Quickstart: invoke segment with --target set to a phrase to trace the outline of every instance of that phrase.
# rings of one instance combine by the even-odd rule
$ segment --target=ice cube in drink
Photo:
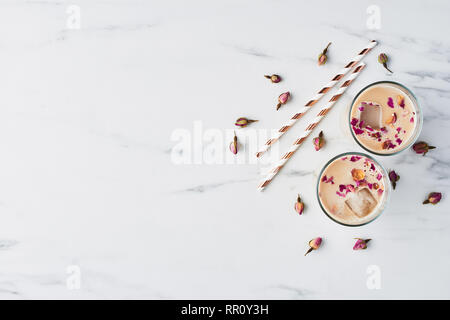
[[[351,193],[347,200],[345,200],[345,203],[352,212],[359,217],[362,218],[370,214],[377,204],[377,201],[368,188],[365,187],[361,189],[354,193]]]
[[[379,130],[382,126],[382,113],[380,105],[374,103],[370,103],[362,102],[360,108],[360,120],[363,124],[364,126],[368,126],[373,129]]]

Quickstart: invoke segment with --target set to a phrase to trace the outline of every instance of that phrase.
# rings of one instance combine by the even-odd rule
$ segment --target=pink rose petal
[[[354,126],[352,127],[354,131],[354,132],[356,135],[363,134],[364,132],[364,130],[359,129]]]
[[[387,104],[389,107],[394,108],[394,103],[392,97],[389,97],[388,100]]]

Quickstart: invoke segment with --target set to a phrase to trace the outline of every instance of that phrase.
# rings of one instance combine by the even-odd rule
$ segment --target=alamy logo
[[[71,265],[66,268],[66,272],[68,275],[66,281],[66,285],[69,290],[77,290],[81,289],[81,269],[79,266],[75,265]]]
[[[68,15],[66,22],[66,25],[67,29],[72,30],[76,30],[81,28],[81,9],[79,6],[75,5],[71,5],[67,7],[66,12]]]
[[[202,121],[197,120],[193,122],[193,130],[179,128],[172,131],[170,139],[175,143],[171,149],[171,159],[172,163],[177,165],[204,164],[210,165],[225,164],[257,164],[262,168],[271,164],[274,159],[279,159],[280,155],[277,143],[273,145],[268,154],[260,158],[256,157],[257,148],[269,138],[269,134],[275,136],[276,130],[257,129],[249,128],[242,129],[238,128],[234,129],[220,129],[214,128],[204,129]],[[235,132],[238,140],[238,150],[237,154],[233,154],[230,150],[229,146],[233,139]]]
[[[368,289],[371,290],[377,290],[381,289],[381,270],[379,266],[375,265],[370,265],[369,267],[368,265],[366,272],[368,276],[366,283]]]
[[[381,11],[379,6],[377,5],[370,5],[367,9],[366,11],[369,16],[368,17],[366,23],[367,28],[370,30],[377,30],[381,29]]]

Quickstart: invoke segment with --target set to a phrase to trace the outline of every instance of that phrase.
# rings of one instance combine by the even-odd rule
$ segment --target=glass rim
[[[358,152],[345,152],[335,156],[328,161],[323,167],[320,172],[317,180],[316,189],[316,194],[319,205],[322,210],[328,218],[337,223],[344,226],[349,227],[358,227],[366,225],[372,222],[384,213],[386,206],[378,213],[376,217],[366,222],[358,224],[347,224],[338,220],[333,218],[325,209],[322,204],[319,195],[319,183],[320,185],[322,175],[327,167],[334,161],[345,156],[352,155],[356,155],[365,157],[376,163],[375,164],[383,171],[384,177],[389,177],[385,168],[375,159],[369,155],[364,153]],[[385,203],[388,204],[390,200],[391,186],[388,179],[386,178],[387,184],[385,180],[385,191],[384,189],[385,197]]]
[[[421,108],[417,98],[413,92],[409,88],[402,84],[394,81],[388,80],[381,80],[369,84],[360,90],[354,97],[350,106],[348,121],[350,131],[355,142],[362,148],[366,151],[372,154],[380,156],[390,156],[398,154],[410,148],[417,140],[422,130],[423,120],[423,116]],[[380,153],[369,149],[360,142],[353,131],[351,123],[352,113],[353,106],[358,97],[367,89],[375,85],[382,84],[384,83],[393,84],[398,86],[402,88],[408,92],[414,99],[416,110],[416,114],[418,114],[419,118],[418,124],[415,126],[417,132],[411,140],[405,147],[400,150],[390,153]]]

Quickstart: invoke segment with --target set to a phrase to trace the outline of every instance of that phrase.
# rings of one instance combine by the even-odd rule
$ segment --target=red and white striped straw
[[[298,120],[314,105],[332,88],[368,53],[371,49],[377,45],[377,41],[373,40],[356,56],[340,71],[334,76],[330,82],[326,85],[313,97],[282,127],[278,131],[275,136],[269,139],[264,145],[256,154],[257,157],[259,157],[270,148],[270,146],[278,140],[279,140],[281,136],[291,128],[295,123]]]
[[[360,63],[355,69],[346,81],[344,82],[336,93],[329,101],[320,111],[317,115],[305,129],[301,136],[296,140],[289,150],[269,172],[262,183],[257,187],[261,192],[273,179],[279,171],[283,168],[286,163],[292,156],[299,147],[306,139],[313,130],[318,124],[325,116],[329,112],[332,107],[359,74],[364,69],[365,65],[364,63]]]

